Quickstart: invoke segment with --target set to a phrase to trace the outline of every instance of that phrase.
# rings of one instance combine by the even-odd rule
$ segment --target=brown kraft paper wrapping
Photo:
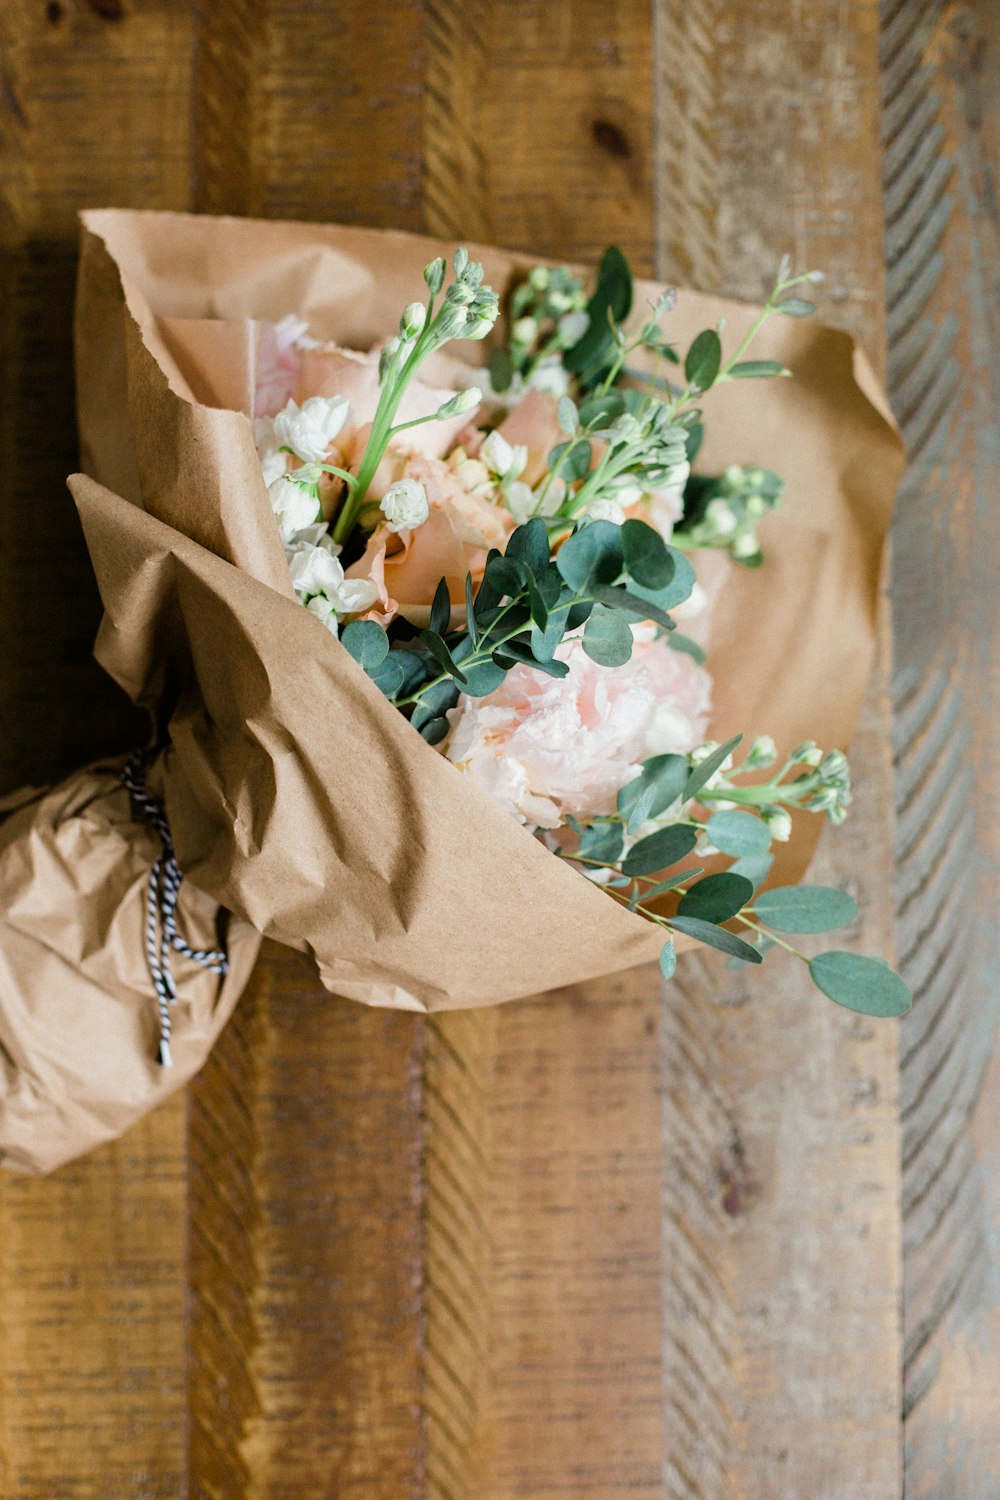
[[[201,1066],[246,984],[261,941],[250,926],[219,911],[217,902],[186,881],[181,886],[177,926],[196,949],[226,943],[230,973],[223,979],[176,953],[171,960],[179,997],[171,1008],[173,1068],[162,1068],[157,1060],[159,1017],[146,959],[146,898],[151,864],[160,852],[158,836],[133,820],[119,760],[93,765],[48,792],[24,791],[0,801],[0,1135],[0,1164],[12,1170],[47,1171],[117,1136],[187,1081]]]
[[[189,882],[269,936],[313,954],[328,989],[364,1002],[427,1010],[488,1004],[587,979],[656,957],[659,934],[552,856],[417,735],[320,624],[296,603],[255,451],[249,417],[258,322],[297,313],[319,338],[364,350],[395,331],[401,306],[421,293],[423,264],[454,246],[423,237],[350,228],[124,211],[85,214],[77,326],[79,412],[85,476],[72,480],[106,610],[97,657],[136,700],[153,708],[170,743],[163,761],[163,787],[179,862]],[[827,747],[849,743],[872,657],[883,545],[902,459],[899,444],[864,357],[847,336],[811,322],[772,318],[755,346],[754,355],[783,361],[795,379],[736,383],[711,394],[701,467],[711,473],[731,462],[772,466],[788,481],[787,504],[760,528],[767,562],[756,572],[731,568],[712,617],[710,664],[715,682],[713,735],[770,733],[781,751],[808,737]],[[681,292],[670,326],[679,346],[724,317],[727,342],[739,339],[756,310],[693,292]],[[799,815],[791,843],[778,848],[775,883],[801,878],[819,833],[820,819]],[[495,249],[470,246],[501,294],[532,260]],[[462,357],[483,361],[489,346],[461,344]]]

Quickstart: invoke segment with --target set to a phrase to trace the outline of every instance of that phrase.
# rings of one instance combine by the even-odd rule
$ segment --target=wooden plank
[[[877,1500],[900,1493],[898,1337],[898,1188],[894,1027],[855,1021],[825,1004],[799,970],[779,961],[754,978],[723,983],[715,965],[688,959],[669,1000],[664,1037],[665,1139],[667,1489],[671,1497],[826,1497]],[[859,335],[877,361],[883,349],[875,6],[809,0],[790,11],[781,3],[684,5],[659,5],[661,134],[660,270],[759,300],[782,254],[828,272],[821,312]],[[887,660],[883,655],[852,752],[858,792],[852,821],[822,846],[814,878],[849,883],[861,896],[863,916],[853,937],[863,949],[891,954],[892,906],[883,873],[890,867]]]
[[[423,1496],[421,1119],[423,1032],[419,1019],[333,1001],[303,961],[269,944],[238,1014],[190,1092],[189,1441],[186,1469],[191,1494],[223,1500],[324,1500],[328,1497]],[[252,4],[228,1],[199,9],[192,169],[196,210],[419,227],[420,7],[399,6],[388,30],[372,28],[370,8],[297,0]]]
[[[92,575],[64,482],[75,461],[71,339],[77,208],[100,200],[170,208],[185,204],[190,52],[187,11],[164,3],[125,10],[116,3],[13,2],[0,15],[3,88],[0,97],[0,354],[4,399],[0,406],[0,611],[4,648],[0,665],[0,778],[5,786],[55,776],[136,733],[136,724],[89,658],[99,613]],[[184,1118],[179,1100],[139,1126],[125,1141],[42,1181],[4,1177],[0,1183],[0,1490],[12,1500],[151,1500],[179,1493],[184,1419]]]
[[[436,1016],[428,1022],[426,1080],[427,1494],[436,1497],[533,1497],[662,1494],[660,1157],[658,1088],[660,1003],[657,977],[644,971],[488,1012]],[[433,0],[428,9],[427,105],[424,122],[426,224],[432,233],[526,247],[536,253],[595,260],[611,240],[624,245],[639,272],[652,265],[652,43],[650,7],[636,2],[610,8],[590,0],[555,7],[472,6]]]
[[[901,1038],[902,1088],[907,1496],[979,1497],[1000,1490],[1000,1444],[992,1396],[1000,1376],[1000,1299],[996,1281],[998,1136],[1000,1085],[995,1058],[998,1018],[996,891],[1000,841],[994,725],[1000,705],[1000,622],[994,574],[1000,539],[997,401],[1000,390],[995,272],[1000,243],[996,214],[1000,59],[994,7],[896,0],[883,6],[882,58],[890,390],[912,461],[896,523],[893,586],[895,639],[897,863],[900,957],[917,999]]]

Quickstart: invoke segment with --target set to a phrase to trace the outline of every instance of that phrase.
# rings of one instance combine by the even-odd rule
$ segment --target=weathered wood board
[[[989,1496],[998,1444],[981,1383],[998,1359],[989,1244],[996,1079],[985,1071],[995,992],[987,988],[991,874],[998,853],[987,698],[997,687],[990,553],[979,545],[996,451],[981,440],[993,348],[966,311],[995,275],[995,54],[988,7],[896,0],[880,19],[874,0],[520,3],[436,0],[378,8],[311,0],[227,0],[199,8],[177,0],[9,0],[0,17],[0,369],[0,622],[0,776],[41,779],[135,733],[127,713],[87,660],[97,604],[63,481],[74,456],[69,342],[76,209],[97,202],[392,224],[588,259],[617,239],[640,269],[756,299],[783,251],[828,273],[824,311],[884,357],[883,180],[891,384],[919,460],[897,533],[895,628],[899,827],[894,865],[886,645],[853,755],[860,792],[855,821],[821,850],[823,876],[856,881],[866,913],[851,941],[889,952],[898,897],[904,962],[930,998],[904,1030],[904,1195],[900,1197],[895,1033],[829,1008],[780,962],[750,982],[691,956],[666,996],[648,971],[494,1011],[423,1021],[328,1000],[297,957],[269,947],[251,992],[197,1084],[121,1143],[44,1181],[0,1182],[0,1492],[14,1500],[144,1500],[181,1494],[254,1499],[652,1496],[886,1500],[901,1493],[900,1202],[907,1208],[908,1441],[913,1495]],[[952,829],[965,817],[985,897],[973,916],[951,896]],[[966,970],[938,963],[974,938]],[[980,580],[956,610],[957,579]],[[954,398],[962,368],[978,385]]]

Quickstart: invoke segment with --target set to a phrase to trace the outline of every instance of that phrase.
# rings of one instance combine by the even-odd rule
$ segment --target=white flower
[[[528,448],[523,445],[512,445],[499,430],[493,430],[484,440],[481,446],[479,456],[481,460],[496,477],[514,479],[523,471],[528,459]]]
[[[592,502],[585,512],[587,518],[593,521],[602,520],[608,521],[621,526],[626,518],[624,509],[620,500],[605,498]]]
[[[705,518],[711,525],[716,535],[726,535],[736,530],[738,523],[736,515],[724,499],[717,498],[710,501],[706,507]]]
[[[570,375],[557,357],[551,360],[542,360],[532,370],[527,378],[527,385],[548,392],[557,398],[569,393],[570,383]]]
[[[429,516],[429,507],[425,488],[419,481],[405,477],[390,486],[379,504],[385,518],[386,529],[394,533],[412,530],[423,524]]]
[[[345,614],[360,613],[372,607],[380,597],[377,585],[369,578],[354,579],[347,577],[337,590],[334,600],[340,613]]]
[[[325,594],[332,602],[345,580],[344,570],[338,558],[326,547],[305,542],[289,550],[289,567],[293,585],[297,593],[307,598],[317,594]]]
[[[406,306],[401,317],[400,328],[400,335],[408,341],[417,338],[424,328],[426,320],[426,308],[422,303],[414,302]]]
[[[319,619],[335,637],[339,634],[337,613],[330,601],[323,595],[316,595],[305,605],[309,612]]]
[[[308,488],[296,483],[288,477],[280,477],[269,485],[268,493],[283,541],[291,542],[298,533],[315,522],[319,513],[319,500]]]
[[[279,446],[286,446],[305,462],[321,462],[326,456],[332,444],[344,426],[350,414],[350,407],[346,398],[338,396],[330,397],[315,396],[307,399],[300,408],[293,398],[274,419],[274,434]]]
[[[763,818],[773,839],[777,842],[787,842],[792,834],[792,820],[790,815],[784,808],[777,807],[764,811]]]
[[[284,476],[287,467],[285,454],[275,449],[270,449],[259,453],[262,475],[265,483],[268,487]]]
[[[512,516],[519,524],[523,524],[535,514],[536,508],[536,498],[530,486],[521,481],[515,481],[506,488],[506,501]]]

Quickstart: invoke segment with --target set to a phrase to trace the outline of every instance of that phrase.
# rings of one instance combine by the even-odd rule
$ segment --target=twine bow
[[[170,965],[171,951],[176,952],[209,971],[224,977],[228,971],[228,958],[225,950],[201,950],[190,947],[176,930],[176,909],[183,876],[176,862],[172,839],[163,804],[148,793],[145,783],[146,756],[140,751],[132,755],[121,774],[121,780],[129,794],[134,814],[146,820],[160,838],[162,851],[152,866],[147,893],[146,951],[148,965],[159,1008],[160,1028],[158,1059],[163,1067],[173,1066],[170,1044],[172,1026],[170,1008],[178,996]]]

